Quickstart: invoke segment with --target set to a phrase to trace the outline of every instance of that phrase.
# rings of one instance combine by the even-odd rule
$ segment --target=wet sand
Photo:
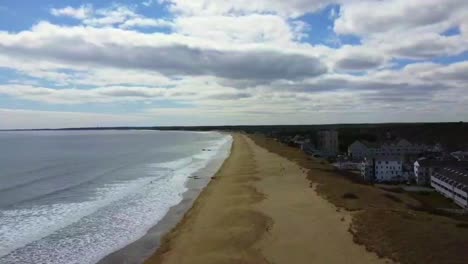
[[[235,134],[231,154],[213,179],[197,199],[192,207],[175,229],[165,236],[159,250],[145,262],[147,263],[311,263],[389,263],[389,261],[381,259],[353,242],[353,237],[348,231],[352,214],[343,210],[338,210],[335,206],[319,196],[306,178],[306,171],[294,163],[276,154],[269,152],[258,146],[246,136]]]

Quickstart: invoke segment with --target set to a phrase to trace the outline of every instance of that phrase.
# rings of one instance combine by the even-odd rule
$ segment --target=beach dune
[[[145,263],[218,263],[360,263],[389,263],[389,261],[380,259],[374,254],[366,251],[364,247],[354,243],[352,236],[348,231],[351,219],[351,213],[338,209],[316,193],[314,187],[306,178],[307,171],[296,164],[278,155],[261,148],[245,135],[235,134],[231,154],[178,226],[164,237],[160,249]]]

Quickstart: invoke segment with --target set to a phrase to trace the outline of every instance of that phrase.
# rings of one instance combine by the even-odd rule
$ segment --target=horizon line
[[[305,126],[333,126],[356,125],[386,125],[409,124],[462,124],[468,121],[453,121],[439,122],[433,121],[435,122],[393,122],[371,123],[345,123],[311,124],[280,124],[258,125],[205,125],[191,126],[193,125],[186,126],[182,125],[164,126],[123,126],[89,127],[74,127],[52,128],[22,128],[0,129],[0,132],[15,131],[39,131],[82,130],[132,130],[136,129],[143,130],[174,129],[197,128],[202,128],[243,127],[282,127]]]

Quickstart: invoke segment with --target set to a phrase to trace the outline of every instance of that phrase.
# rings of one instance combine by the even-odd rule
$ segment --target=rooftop
[[[378,161],[400,161],[404,159],[404,157],[400,155],[375,155],[367,157],[367,159],[374,159]]]
[[[360,142],[364,145],[369,148],[373,148],[390,147],[399,146],[403,147],[408,146],[424,146],[420,144],[414,144],[405,139],[403,139],[399,138],[401,139],[389,140],[377,142],[372,142],[364,140],[357,140]]]
[[[463,169],[446,167],[447,168],[442,168],[442,169],[435,172],[433,176],[439,179],[443,180],[452,184],[458,187],[459,189],[468,190],[468,171],[467,169]]]
[[[462,168],[468,168],[468,161],[447,160],[446,160],[424,159],[421,159],[417,161],[421,167],[443,167]]]

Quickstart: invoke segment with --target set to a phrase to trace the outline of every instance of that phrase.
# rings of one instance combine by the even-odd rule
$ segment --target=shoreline
[[[187,189],[182,195],[182,201],[176,205],[172,206],[162,219],[149,229],[145,235],[137,240],[118,250],[109,254],[97,262],[97,264],[113,264],[117,263],[134,264],[142,263],[158,249],[161,244],[161,239],[177,225],[183,218],[185,214],[193,205],[197,198],[211,180],[221,168],[224,163],[231,155],[232,141],[224,146],[220,149],[218,155],[209,162],[205,167],[194,173],[188,178],[185,184]],[[198,178],[193,178],[194,175]]]
[[[216,175],[216,179],[209,183],[177,226],[164,236],[161,246],[145,263],[149,264],[164,263],[287,263],[345,263],[390,263],[391,261],[379,258],[375,253],[368,252],[364,246],[356,244],[349,230],[352,216],[350,212],[340,210],[318,194],[307,178],[307,170],[291,161],[261,147],[245,135],[235,134],[231,154]]]

